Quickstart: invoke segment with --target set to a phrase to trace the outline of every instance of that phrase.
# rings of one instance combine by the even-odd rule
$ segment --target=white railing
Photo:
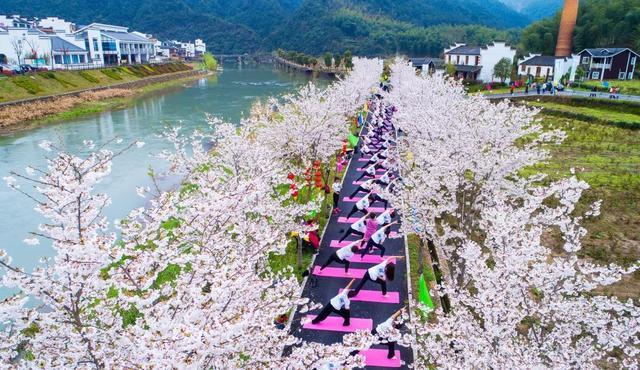
[[[595,63],[596,64],[592,64],[591,67],[593,69],[611,69],[611,64]]]

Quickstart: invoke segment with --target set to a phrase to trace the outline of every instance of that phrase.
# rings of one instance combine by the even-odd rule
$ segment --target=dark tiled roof
[[[558,59],[562,59],[562,57],[548,56],[535,56],[521,63],[521,65],[530,66],[546,66],[555,67],[555,60]]]
[[[583,50],[583,52],[585,51],[595,57],[608,57],[616,55],[628,49],[626,48],[590,48]]]
[[[462,45],[447,52],[447,54],[451,54],[470,55],[480,55],[481,47],[476,45]]]
[[[442,59],[426,57],[427,58],[411,58],[409,59],[411,63],[415,66],[420,66],[429,64],[433,63],[434,67],[440,67],[445,65],[444,60]]]
[[[83,49],[61,38],[56,36],[57,37],[51,37],[52,49],[56,52],[68,52],[72,53],[83,52],[87,52]]]
[[[483,66],[464,65],[455,65],[455,68],[457,72],[477,72],[481,71],[482,67]]]

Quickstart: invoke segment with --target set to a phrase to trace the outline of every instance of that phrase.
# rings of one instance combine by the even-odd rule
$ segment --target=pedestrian
[[[384,297],[387,293],[387,281],[393,281],[395,277],[395,265],[391,260],[404,258],[400,256],[395,257],[390,257],[383,261],[383,262],[368,269],[356,288],[348,293],[349,298],[355,297],[363,287],[367,281],[371,281],[380,285]]]
[[[348,285],[344,289],[344,290],[334,297],[326,304],[318,315],[312,320],[312,324],[316,325],[325,320],[331,313],[335,313],[343,317],[344,321],[343,326],[350,326],[350,303],[349,296],[351,287],[355,281],[353,278]]]
[[[510,86],[510,94],[513,95],[514,95],[515,87],[514,83],[513,85],[512,83]]]
[[[374,201],[375,197],[372,193],[369,193],[369,194],[358,201],[347,216],[347,218],[349,218],[353,215],[359,212],[366,213],[367,213],[367,209],[371,204]]]
[[[341,211],[338,207],[339,200],[342,188],[341,180],[339,177],[335,177],[334,182],[332,186],[333,194],[333,214],[337,214]]]
[[[348,236],[352,235],[356,235],[362,237],[364,237],[366,230],[366,220],[372,216],[375,217],[375,214],[368,212],[365,216],[361,218],[350,226],[346,231],[339,241],[340,242],[344,241]]]
[[[356,252],[360,249],[361,244],[363,243],[364,239],[360,239],[353,242],[346,246],[339,249],[332,253],[326,262],[320,267],[320,271],[321,271],[333,262],[339,263],[344,265],[346,274],[349,274],[350,263],[349,259],[354,256]]]
[[[380,249],[381,253],[380,257],[384,257],[385,249],[383,245],[384,242],[390,234],[391,230],[391,226],[398,222],[393,222],[381,228],[371,235],[369,239],[367,239],[367,243],[364,249],[362,250],[361,255],[362,258],[371,251],[373,247]]]
[[[536,83],[536,89],[537,95],[540,95],[541,93],[541,84]]]
[[[529,86],[528,82],[525,86],[525,95],[528,95],[529,90]]]

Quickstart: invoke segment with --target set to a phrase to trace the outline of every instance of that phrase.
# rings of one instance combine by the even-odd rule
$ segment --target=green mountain
[[[640,51],[640,0],[582,0],[580,4],[578,19],[573,40],[573,52],[578,52],[586,48],[597,47],[630,47]],[[525,54],[531,52],[553,55],[556,43],[560,19],[560,12],[554,16],[532,24],[522,32],[520,44],[520,51]]]
[[[398,51],[404,52],[440,50],[442,45],[455,41],[489,41],[491,36],[512,40],[515,33],[506,29],[524,27],[530,19],[496,0],[235,0],[105,0],[88,2],[84,0],[1,0],[0,14],[19,14],[27,16],[56,16],[81,24],[97,22],[125,25],[133,29],[153,34],[162,39],[192,40],[198,37],[203,38],[214,53],[233,53],[296,47],[302,51],[317,53],[351,48],[359,53],[389,54]],[[371,42],[366,35],[371,35],[383,45]]]
[[[504,4],[524,15],[531,19],[536,20],[555,15],[562,7],[563,3],[563,0],[499,0]]]

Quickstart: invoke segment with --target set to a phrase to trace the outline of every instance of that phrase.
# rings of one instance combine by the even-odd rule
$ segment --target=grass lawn
[[[620,88],[620,94],[640,95],[640,80],[636,79],[634,80],[609,80],[605,81],[608,82],[610,87],[616,87]],[[581,83],[582,86],[586,86],[588,88],[592,86],[596,86],[604,90],[602,86],[602,82],[598,81],[585,81]]]
[[[575,168],[577,177],[589,183],[591,187],[583,194],[580,211],[584,211],[593,202],[599,199],[603,200],[601,216],[583,221],[588,233],[583,240],[582,256],[603,264],[615,263],[627,266],[640,259],[640,177],[640,131],[592,121],[567,118],[541,113],[542,124],[549,129],[561,128],[567,133],[568,137],[563,144],[546,146],[552,156],[549,161],[524,171],[524,174],[540,172],[548,174],[551,180],[570,176],[570,169]],[[616,295],[621,298],[631,297],[640,299],[640,273],[638,272],[619,283],[612,286],[602,288],[600,292]],[[612,117],[626,117],[627,112],[621,112],[618,105],[608,112],[602,107],[594,111],[587,111],[583,113],[597,115],[608,114]],[[558,235],[550,235],[551,240],[559,243]],[[561,109],[579,109],[574,107],[564,107]]]
[[[106,86],[139,80],[145,77],[175,72],[190,70],[185,64],[174,64],[176,65],[132,66],[125,66],[95,70],[77,71],[52,71],[0,78],[0,102],[5,102],[30,98],[40,96],[52,95],[76,91],[101,86]]]
[[[604,123],[619,124],[628,127],[633,128],[635,127],[640,128],[640,116],[634,112],[628,112],[616,109],[601,107],[595,107],[568,105],[561,103],[545,102],[529,101],[529,105],[544,108],[542,109],[565,116],[569,115],[575,118],[580,118],[588,120],[595,120]]]

